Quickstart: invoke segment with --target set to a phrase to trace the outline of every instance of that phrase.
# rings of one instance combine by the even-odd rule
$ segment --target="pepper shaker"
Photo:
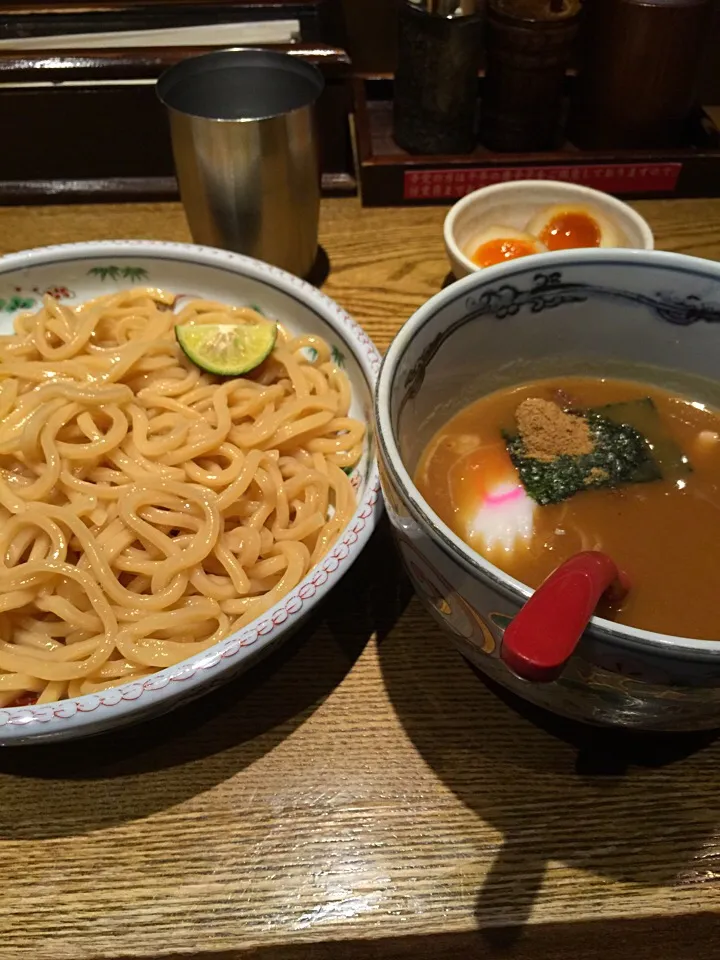
[[[486,76],[482,102],[481,139],[485,146],[499,152],[521,152],[546,150],[556,146],[559,139],[564,100],[565,76],[572,57],[579,24],[580,7],[579,0],[490,0],[487,24]]]
[[[481,50],[484,0],[399,0],[398,66],[396,71],[393,113],[393,133],[398,145],[412,154],[465,154],[475,149],[479,65]]]
[[[570,136],[579,146],[590,148],[624,147],[637,148],[667,147],[682,144],[688,117],[692,110],[703,45],[703,34],[713,0],[586,0],[582,65],[572,112]]]

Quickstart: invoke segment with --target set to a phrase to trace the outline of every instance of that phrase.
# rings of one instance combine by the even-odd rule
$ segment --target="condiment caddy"
[[[631,199],[642,198],[720,196],[720,133],[709,111],[697,108],[688,119],[684,142],[681,146],[651,149],[615,147],[584,149],[567,140],[552,150],[528,153],[495,153],[479,144],[471,154],[412,155],[401,149],[393,139],[393,80],[387,76],[361,75],[354,79],[355,132],[358,173],[363,202],[366,206],[448,204],[481,187],[512,180],[539,179],[567,181]],[[566,96],[571,97],[576,78],[571,75],[566,78]],[[482,97],[484,77],[478,79],[478,99]]]

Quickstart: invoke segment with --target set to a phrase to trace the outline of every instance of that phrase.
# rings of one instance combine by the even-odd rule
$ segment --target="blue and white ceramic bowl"
[[[369,424],[364,456],[350,478],[357,493],[358,508],[328,555],[283,599],[254,622],[209,650],[146,678],[91,695],[45,705],[0,709],[0,744],[34,743],[52,738],[65,739],[92,734],[168,710],[219,685],[287,638],[316,604],[331,590],[365,547],[381,511],[378,472],[371,426],[374,388],[381,357],[364,331],[333,301],[306,282],[275,267],[234,253],[187,244],[144,241],[118,241],[54,246],[10,255],[0,259],[0,333],[11,333],[13,317],[38,307],[45,292],[68,304],[77,303],[135,285],[150,286],[239,305],[256,304],[292,331],[317,333],[330,344],[337,363],[344,368],[350,380],[353,396],[350,414]]]
[[[668,253],[626,250],[573,250],[530,257],[487,269],[449,287],[425,304],[403,327],[385,357],[378,384],[376,409],[382,477],[387,509],[406,566],[416,588],[431,613],[463,654],[487,675],[527,700],[572,719],[652,730],[688,730],[720,726],[720,607],[717,642],[700,641],[634,629],[595,617],[560,679],[550,684],[532,684],[515,677],[498,657],[505,627],[532,591],[470,549],[438,518],[411,480],[420,455],[435,430],[459,409],[484,393],[540,376],[594,374],[637,379],[696,395],[698,399],[720,407],[720,264]],[[720,544],[717,557],[708,557],[708,563],[720,563]]]

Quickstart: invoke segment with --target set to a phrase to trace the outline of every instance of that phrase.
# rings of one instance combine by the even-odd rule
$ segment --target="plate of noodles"
[[[24,743],[88,735],[165,711],[226,681],[288,635],[347,570],[367,542],[381,508],[371,420],[373,393],[380,357],[370,339],[338,305],[310,285],[272,266],[221,250],[143,240],[59,245],[0,258],[0,744]],[[255,324],[264,319],[278,324],[274,349],[260,365],[241,376],[213,376],[192,362],[179,347],[175,326]]]

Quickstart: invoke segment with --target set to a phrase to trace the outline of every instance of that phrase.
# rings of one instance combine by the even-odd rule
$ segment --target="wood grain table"
[[[252,672],[204,700],[135,729],[78,744],[0,750],[0,959],[5,960],[190,957],[206,960],[363,960],[509,957],[562,960],[704,960],[720,953],[720,743],[711,735],[654,739],[588,731],[523,710],[487,687],[445,641],[411,595],[383,530],[306,630]],[[440,288],[447,270],[442,248],[442,209],[363,210],[355,199],[324,203],[321,237],[332,268],[324,288],[360,320],[382,348],[412,311]],[[187,239],[185,220],[178,205],[60,207],[0,209],[1,252],[50,243],[107,238]],[[655,230],[659,247],[720,259],[720,200],[638,203]]]

